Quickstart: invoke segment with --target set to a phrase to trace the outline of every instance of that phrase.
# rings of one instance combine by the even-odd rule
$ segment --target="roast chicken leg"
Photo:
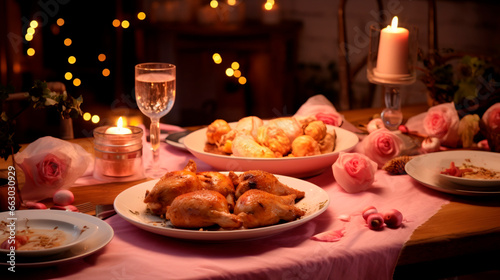
[[[160,216],[164,215],[168,207],[176,197],[182,194],[203,189],[203,185],[196,173],[196,165],[194,161],[190,160],[184,169],[179,171],[171,171],[166,173],[155,185],[151,191],[147,191],[144,202],[153,214]]]
[[[242,223],[241,219],[237,216],[229,212],[228,204],[223,195],[218,192],[209,190],[201,190],[197,191],[191,192],[177,196],[168,208],[165,217],[166,219],[170,220],[173,226],[181,228],[197,228],[208,227],[214,225],[219,225],[220,227],[229,229],[241,227]]]
[[[277,224],[280,220],[287,221],[292,221],[304,215],[306,213],[294,205],[296,196],[295,194],[283,196],[274,195],[264,191],[253,189],[247,191],[239,197],[236,203],[234,214],[238,215],[241,219],[245,228],[253,228]]]
[[[227,176],[219,172],[211,171],[201,172],[197,173],[198,176],[202,184],[204,189],[217,191],[223,195],[226,199],[229,205],[230,212],[234,209],[235,201],[235,188],[231,179]]]
[[[282,183],[271,173],[259,170],[251,170],[245,172],[238,175],[234,172],[230,172],[229,175],[236,189],[235,195],[237,199],[245,192],[251,189],[258,189],[272,194],[279,195],[287,195],[294,194],[297,200],[301,199],[305,196],[304,192],[289,187]]]

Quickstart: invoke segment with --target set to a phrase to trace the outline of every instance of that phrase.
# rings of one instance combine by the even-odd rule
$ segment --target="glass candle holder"
[[[142,156],[142,142],[143,130],[138,127],[126,127],[132,132],[127,134],[111,134],[106,132],[110,126],[102,126],[94,129],[94,149],[95,155],[94,178],[105,181],[128,181],[141,179],[145,177]]]
[[[391,130],[397,129],[403,120],[403,115],[401,109],[400,87],[404,85],[410,85],[416,81],[416,69],[418,42],[418,29],[415,25],[407,29],[400,27],[393,27],[389,26],[381,30],[373,24],[370,29],[370,37],[368,58],[367,65],[367,78],[372,83],[382,85],[386,107],[381,114],[381,118],[387,128]]]

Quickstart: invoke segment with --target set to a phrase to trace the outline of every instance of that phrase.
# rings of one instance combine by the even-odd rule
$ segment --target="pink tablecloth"
[[[130,224],[120,217],[115,216],[107,220],[116,233],[113,239],[102,251],[88,257],[59,266],[57,270],[42,271],[40,275],[46,273],[57,279],[164,279],[391,279],[400,251],[414,230],[439,210],[441,206],[449,202],[449,196],[428,189],[418,184],[407,175],[391,176],[384,171],[378,170],[373,189],[359,194],[346,194],[335,181],[332,173],[329,169],[322,174],[306,179],[327,191],[331,200],[330,206],[322,215],[303,225],[280,234],[262,239],[228,242],[199,242],[178,240],[146,232]],[[385,228],[381,232],[368,229],[359,213],[366,205],[373,205],[382,211],[392,208],[399,209],[405,217],[404,227],[396,229]],[[170,170],[182,168],[189,158],[194,158],[189,153],[165,144],[161,146],[163,162]],[[311,236],[325,231],[343,229],[345,234],[338,242],[321,242],[310,240]],[[210,170],[211,167],[196,159],[199,170]],[[338,216],[348,215],[351,220],[345,221]]]

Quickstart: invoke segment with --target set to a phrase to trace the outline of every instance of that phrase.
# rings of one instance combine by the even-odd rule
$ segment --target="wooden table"
[[[490,270],[500,270],[500,196],[486,198],[453,196],[452,201],[446,205],[420,227],[416,229],[411,237],[406,243],[400,255],[395,274],[395,279],[425,279],[458,275]],[[122,191],[147,179],[138,181],[102,184],[98,185],[77,187],[71,188],[75,196],[74,205],[89,201],[97,204],[112,204],[116,196]],[[347,120],[355,124],[360,123],[365,123],[375,114],[379,113],[380,109],[371,109],[366,109],[342,112]],[[406,108],[403,110],[405,118],[427,110],[425,104]],[[72,140],[90,151],[92,150],[92,138]],[[50,200],[46,200],[47,204],[50,204]]]

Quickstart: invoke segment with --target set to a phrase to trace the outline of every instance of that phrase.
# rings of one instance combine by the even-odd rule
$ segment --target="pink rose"
[[[67,159],[63,160],[53,154],[49,153],[45,157],[42,161],[36,164],[36,166],[38,173],[36,179],[37,183],[43,184],[45,182],[51,184],[55,184],[62,180],[66,174],[68,165],[71,163],[71,159]]]
[[[451,102],[437,105],[429,108],[423,122],[424,129],[428,136],[437,138],[441,141],[442,145],[450,147],[457,147],[460,137],[458,133],[459,123],[459,117],[457,112],[453,103]]]
[[[489,127],[492,132],[500,132],[500,103],[496,103],[488,108],[482,117],[483,122]]]
[[[42,137],[29,145],[21,152],[15,155],[16,162],[23,171],[25,176],[25,183],[21,190],[21,195],[24,201],[38,201],[43,199],[52,197],[57,190],[68,188],[80,177],[84,174],[92,160],[92,156],[80,146],[63,140],[51,137]]]
[[[374,176],[377,169],[377,164],[365,155],[358,153],[349,153],[341,152],[337,160],[332,166],[333,173],[336,181],[347,193],[357,193],[366,190],[371,187],[374,181]]]
[[[362,142],[362,147],[364,154],[377,163],[378,167],[382,167],[386,162],[395,157],[399,155],[403,144],[401,139],[396,135],[384,127],[379,129],[374,131],[367,136]]]
[[[338,113],[334,112],[326,113],[321,112],[316,114],[316,119],[322,121],[326,124],[339,127],[342,125],[343,119],[342,115],[341,115]]]

